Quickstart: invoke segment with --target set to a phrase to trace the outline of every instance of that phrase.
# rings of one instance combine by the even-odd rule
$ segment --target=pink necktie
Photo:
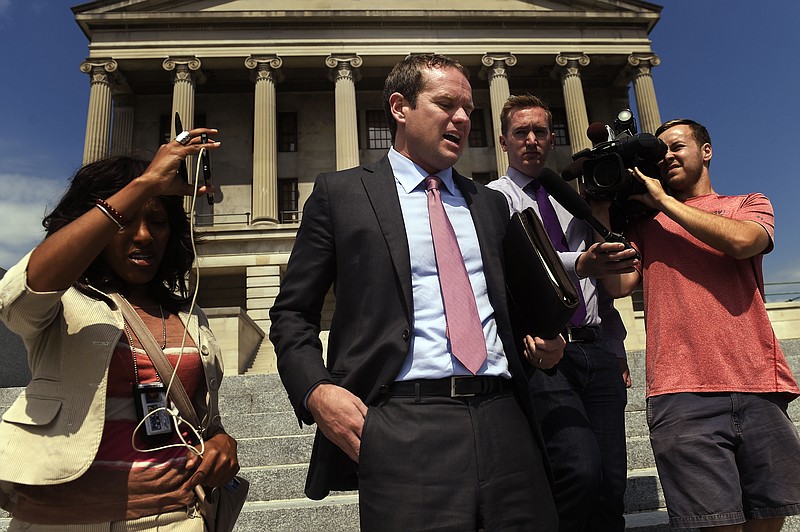
[[[482,326],[478,313],[474,295],[455,233],[443,207],[439,191],[440,178],[436,175],[427,177],[427,196],[429,216],[440,283],[444,301],[445,315],[447,327],[446,332],[454,356],[473,374],[477,373],[486,359],[487,354]]]

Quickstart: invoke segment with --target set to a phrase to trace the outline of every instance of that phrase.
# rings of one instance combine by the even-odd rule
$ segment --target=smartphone
[[[201,160],[201,164],[203,173],[204,183],[207,187],[212,187],[212,175],[211,171],[210,154],[206,148],[202,153]],[[213,190],[212,192],[206,195],[209,205],[213,205],[215,201]],[[205,144],[208,143],[208,135],[205,133],[201,133],[201,144]]]
[[[182,160],[178,172],[179,174],[184,181],[188,183],[189,180],[187,166],[185,160]],[[183,130],[182,122],[179,114],[176,110],[174,117],[174,123],[176,135],[180,134]]]

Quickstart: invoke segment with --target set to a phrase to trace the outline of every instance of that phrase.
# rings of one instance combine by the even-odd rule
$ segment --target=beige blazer
[[[112,353],[123,331],[123,314],[104,293],[92,288],[71,287],[65,291],[38,293],[27,288],[26,275],[29,254],[6,273],[0,282],[0,317],[12,331],[21,336],[27,349],[33,379],[0,420],[0,481],[36,485],[60,484],[76,479],[86,471],[96,456],[104,426],[108,370]],[[198,310],[197,314],[179,314],[200,351],[207,384],[204,396],[192,398],[203,424],[204,436],[209,437],[221,427],[218,406],[218,393],[223,371],[221,354],[204,314]]]

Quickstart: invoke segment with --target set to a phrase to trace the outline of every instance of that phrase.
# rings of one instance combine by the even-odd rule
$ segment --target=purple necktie
[[[549,198],[548,192],[540,185],[538,181],[533,180],[526,187],[534,190],[535,194],[535,199],[537,203],[542,223],[556,251],[563,252],[569,251],[567,241],[554,208]],[[586,308],[583,294],[579,283],[576,287],[579,297],[579,304],[570,320],[570,324],[574,326],[581,326],[586,316]]]
[[[440,178],[434,175],[428,177],[426,183],[428,192],[427,201],[435,254],[444,304],[446,323],[446,335],[450,341],[452,353],[472,374],[476,374],[486,360],[487,354],[485,341],[474,295],[454,230],[445,212],[439,192]]]

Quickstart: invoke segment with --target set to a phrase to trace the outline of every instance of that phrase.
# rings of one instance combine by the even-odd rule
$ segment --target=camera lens
[[[594,169],[592,179],[596,187],[603,189],[613,188],[620,185],[621,178],[619,161],[615,158],[608,158],[608,159],[598,161],[597,165]]]

